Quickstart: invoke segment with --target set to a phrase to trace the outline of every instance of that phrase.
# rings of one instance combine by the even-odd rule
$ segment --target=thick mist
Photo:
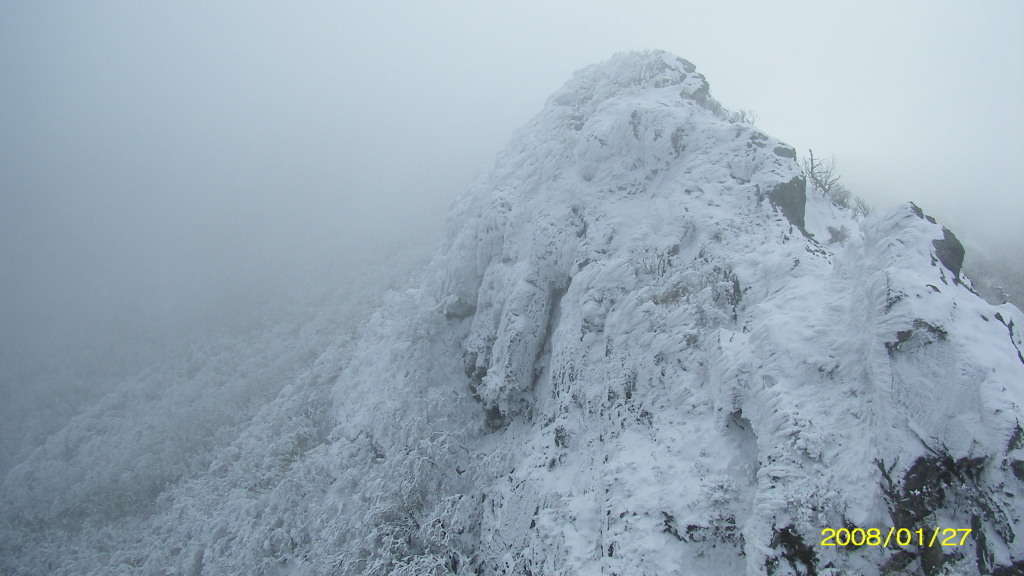
[[[657,1],[629,7],[576,2],[489,7],[453,2],[420,6],[394,2],[340,6],[186,2],[163,6],[110,1],[96,6],[9,2],[0,6],[0,378],[8,440],[21,419],[60,421],[121,377],[208,334],[243,331],[294,306],[326,295],[391,253],[410,250],[418,256],[402,262],[423,262],[439,237],[448,204],[486,167],[509,136],[577,69],[626,49],[662,48],[694,61],[724,106],[757,112],[759,127],[800,149],[837,157],[846,185],[880,209],[912,199],[956,231],[965,243],[996,253],[1024,245],[1024,180],[1015,166],[1023,156],[1024,11],[1018,3],[998,2],[971,9],[952,3],[865,4],[835,12],[809,1],[778,8],[741,3],[706,5]],[[35,418],[40,407],[62,402],[58,415]]]

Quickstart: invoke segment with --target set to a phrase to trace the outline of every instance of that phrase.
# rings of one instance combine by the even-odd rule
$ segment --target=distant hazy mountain
[[[1011,249],[992,255],[982,252],[970,253],[965,263],[965,270],[973,280],[976,291],[988,301],[994,304],[1012,303],[1019,308],[1024,307],[1024,255],[1015,250]]]
[[[314,319],[197,352],[180,366],[123,384],[12,470],[4,483],[0,570],[13,574],[306,574],[737,575],[1020,574],[1024,567],[1024,437],[1024,314],[1011,304],[989,305],[961,271],[965,251],[957,238],[912,203],[867,218],[809,191],[794,150],[721,107],[691,63],[663,52],[627,53],[579,71],[512,140],[490,171],[453,205],[447,239],[411,288],[390,292],[368,322],[356,313],[313,313]],[[852,531],[864,545],[834,546],[827,529]]]

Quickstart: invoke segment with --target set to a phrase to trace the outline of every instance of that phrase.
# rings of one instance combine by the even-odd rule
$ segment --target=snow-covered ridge
[[[489,371],[477,392],[503,411],[516,410],[512,396],[532,383],[531,367],[547,331],[554,300],[591,261],[604,268],[600,254],[616,254],[627,267],[666,265],[669,258],[681,261],[700,244],[691,205],[707,205],[718,221],[710,234],[721,234],[730,222],[739,227],[752,211],[764,218],[775,214],[772,205],[781,206],[797,227],[803,228],[804,183],[792,149],[747,125],[724,123],[694,100],[693,93],[707,95],[707,84],[686,61],[662,53],[621,55],[605,66],[586,68],[550,99],[543,112],[522,130],[500,157],[494,171],[456,204],[451,220],[461,228],[452,235],[444,300],[449,317],[457,310],[475,311],[467,351],[475,356],[473,372]]]
[[[455,338],[484,427],[509,454],[507,467],[478,488],[493,508],[480,523],[484,573],[697,573],[760,573],[831,566],[856,573],[876,571],[898,553],[874,548],[850,552],[817,546],[822,527],[974,525],[980,541],[961,564],[980,571],[1019,561],[1021,549],[1010,548],[1020,514],[1011,452],[1024,397],[1024,365],[1018,360],[1020,312],[1010,306],[997,311],[974,295],[958,273],[963,253],[956,238],[911,204],[865,220],[815,197],[809,198],[792,148],[705,105],[708,83],[684,60],[656,52],[627,54],[579,72],[514,139],[488,174],[454,206],[449,244],[435,262],[442,273],[431,289]],[[910,551],[897,558],[931,574],[946,558],[934,550]],[[825,245],[829,226],[857,230],[849,241]],[[488,541],[517,551],[511,561]],[[928,497],[901,493],[924,489]]]
[[[83,520],[53,538],[28,527],[49,520],[24,505],[2,535],[23,566],[45,566],[53,573],[262,574],[601,574],[846,575],[967,573],[1011,574],[1024,568],[1024,541],[1018,539],[1024,510],[1024,355],[1024,315],[1011,305],[991,306],[976,296],[960,269],[963,252],[956,238],[911,203],[865,219],[808,192],[794,149],[723,111],[692,64],[662,51],[621,54],[577,73],[511,141],[494,164],[453,206],[446,239],[416,288],[390,293],[353,346],[326,351],[209,458],[209,470],[182,478],[143,514]],[[963,548],[821,547],[822,528],[931,529],[937,526],[973,529]],[[41,542],[75,560],[48,564],[24,550]],[[19,470],[22,479],[46,471],[48,462],[38,461]],[[5,483],[5,504],[18,499],[18,479]],[[848,239],[830,242],[830,229],[849,229]]]

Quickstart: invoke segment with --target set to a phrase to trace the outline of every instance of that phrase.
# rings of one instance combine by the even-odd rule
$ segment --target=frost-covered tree
[[[833,156],[826,160],[817,159],[814,157],[813,150],[809,150],[809,156],[804,162],[804,169],[807,176],[813,187],[826,197],[830,197],[838,182],[841,178],[837,171],[835,157]]]

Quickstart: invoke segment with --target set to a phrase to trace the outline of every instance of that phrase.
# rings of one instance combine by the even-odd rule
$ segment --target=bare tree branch
[[[804,161],[804,168],[814,187],[818,189],[825,196],[830,196],[836,184],[841,177],[837,174],[836,161],[834,156],[825,161],[815,159],[813,155],[813,150],[809,150],[809,159]]]

